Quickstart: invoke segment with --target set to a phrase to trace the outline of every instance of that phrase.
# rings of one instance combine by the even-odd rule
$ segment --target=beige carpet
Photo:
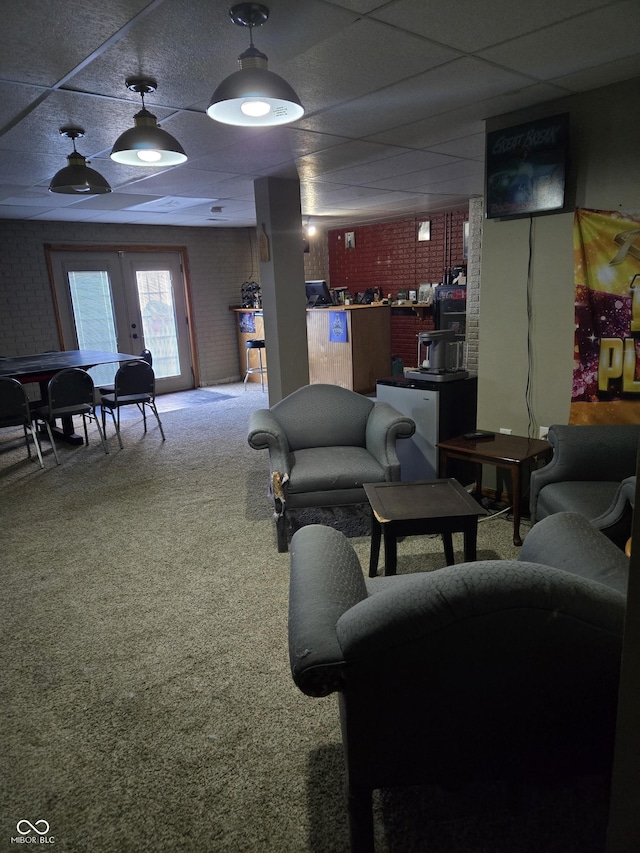
[[[336,697],[315,700],[298,693],[289,674],[287,651],[288,555],[277,554],[267,491],[267,458],[246,445],[248,413],[268,400],[258,389],[236,386],[194,392],[194,406],[184,406],[187,397],[173,395],[160,401],[167,440],[163,444],[152,420],[146,437],[137,416],[123,422],[124,450],[120,451],[111,427],[105,456],[94,431],[88,448],[60,447],[62,465],[57,469],[45,444],[46,471],[26,459],[24,446],[0,436],[0,544],[2,555],[2,771],[0,851],[14,850],[19,821],[47,821],[56,851],[114,853],[197,851],[298,853],[347,850],[348,842]],[[585,783],[575,792],[524,791],[520,797],[494,786],[465,792],[420,791],[378,795],[375,802],[378,851],[582,853],[599,850],[603,823],[601,790]],[[439,537],[414,537],[399,546],[399,572],[439,568],[444,562]],[[502,518],[480,524],[479,556],[515,556],[511,524]],[[367,537],[352,539],[365,567],[368,555]]]

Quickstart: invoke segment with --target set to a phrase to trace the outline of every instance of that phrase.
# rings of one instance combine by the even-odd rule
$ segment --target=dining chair
[[[106,434],[106,411],[110,411],[121,450],[123,446],[120,428],[120,409],[125,406],[136,404],[142,413],[145,433],[147,433],[146,406],[148,406],[155,416],[163,441],[165,437],[161,420],[158,413],[155,402],[155,376],[152,366],[144,358],[125,362],[116,372],[113,393],[101,394],[100,403],[102,414],[103,430]]]
[[[2,377],[0,381],[0,428],[22,426],[24,430],[24,436],[29,458],[31,457],[31,450],[29,442],[29,434],[31,434],[41,468],[45,467],[43,461],[35,423],[30,411],[29,400],[25,388],[17,379]]]
[[[53,449],[56,465],[60,463],[51,427],[51,423],[57,418],[71,418],[75,415],[82,415],[85,438],[85,443],[88,444],[87,419],[95,420],[105,454],[109,452],[96,410],[96,406],[94,398],[94,383],[90,375],[84,370],[80,368],[67,368],[56,373],[50,380],[47,387],[47,404],[36,409],[34,413],[35,418],[44,423]]]
[[[145,348],[141,352],[138,358],[146,361],[149,365],[153,365],[153,359],[152,354],[150,350]],[[107,385],[99,385],[98,390],[100,394],[113,394],[115,390],[115,385],[112,383]]]

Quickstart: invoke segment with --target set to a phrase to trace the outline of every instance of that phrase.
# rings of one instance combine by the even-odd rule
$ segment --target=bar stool
[[[262,352],[265,348],[265,343],[264,339],[253,339],[245,341],[246,351],[246,370],[244,380],[245,389],[250,374],[259,373],[263,392],[264,392],[264,375],[266,372],[266,366],[263,365]],[[252,350],[257,350],[259,366],[254,367],[250,367],[250,354]]]

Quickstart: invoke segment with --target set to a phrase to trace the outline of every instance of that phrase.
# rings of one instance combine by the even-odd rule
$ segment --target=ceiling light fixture
[[[284,79],[267,68],[268,57],[253,46],[252,31],[254,27],[264,24],[269,16],[269,8],[259,3],[240,3],[230,8],[229,13],[232,23],[250,28],[250,47],[238,57],[240,69],[227,77],[217,88],[212,97],[207,113],[211,118],[222,123],[240,126],[256,126],[263,127],[285,124],[299,119],[305,112],[295,91]]]
[[[157,90],[157,82],[150,79],[131,78],[126,80],[126,85],[129,90],[140,94],[142,101],[142,108],[134,117],[135,126],[121,134],[114,144],[110,157],[116,162],[127,165],[164,167],[178,165],[187,161],[187,156],[179,142],[172,136],[158,126],[156,117],[145,108],[144,96]]]
[[[306,222],[304,226],[307,236],[314,236],[317,230],[315,225],[311,224],[310,217],[306,217]]]
[[[87,166],[85,157],[77,152],[75,145],[75,140],[84,136],[85,132],[82,128],[73,126],[60,127],[60,135],[73,140],[73,152],[67,156],[68,165],[56,173],[49,186],[49,191],[53,193],[90,195],[111,192],[111,188],[105,178],[96,171]]]

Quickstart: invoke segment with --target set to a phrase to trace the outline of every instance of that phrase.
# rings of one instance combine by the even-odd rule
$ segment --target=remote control
[[[463,439],[473,441],[471,440],[491,439],[495,437],[495,433],[487,431],[476,431],[467,433],[463,435]]]

